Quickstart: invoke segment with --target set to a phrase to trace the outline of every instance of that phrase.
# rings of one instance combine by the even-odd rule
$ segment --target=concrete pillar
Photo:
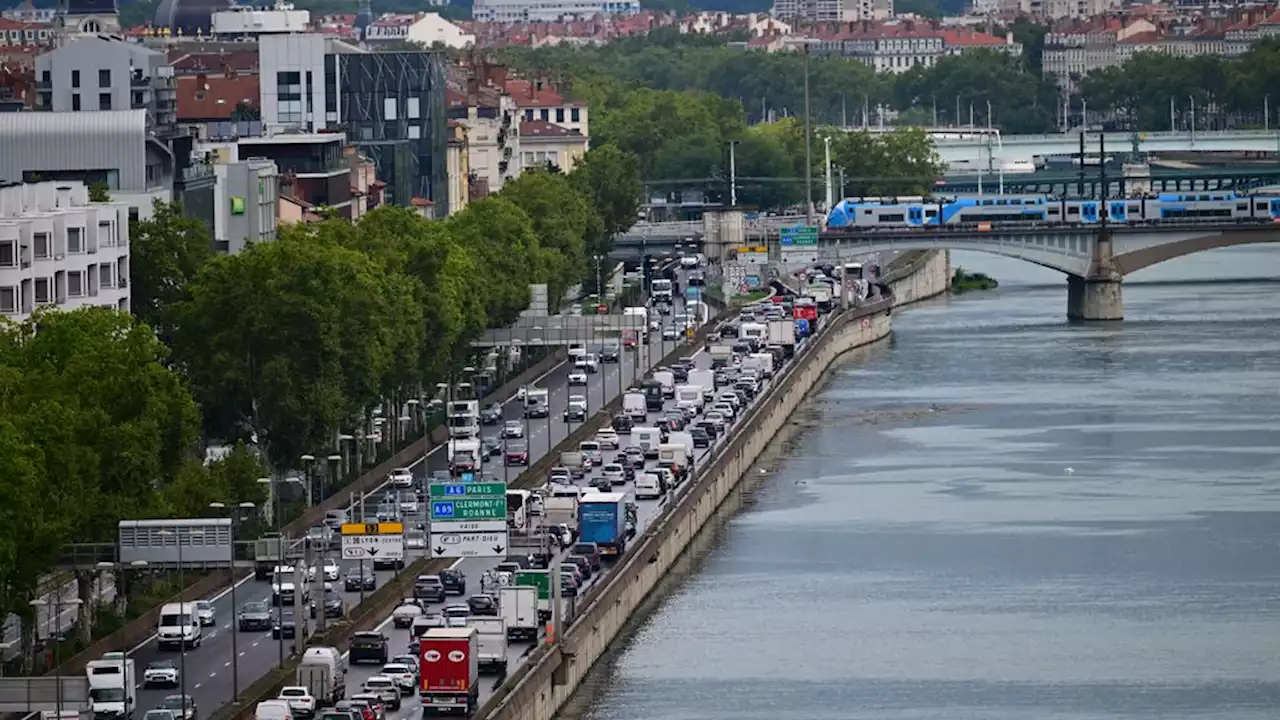
[[[1068,276],[1067,316],[1070,321],[1123,321],[1122,277],[1114,266],[1111,240],[1108,231],[1102,230],[1096,240],[1095,257],[1088,277]]]
[[[1150,193],[1152,185],[1150,164],[1145,163],[1123,163],[1122,168],[1124,179],[1123,185],[1125,194],[1128,197],[1134,197]]]
[[[745,225],[743,212],[735,207],[704,210],[703,221],[703,252],[710,260],[724,262],[729,250],[745,244]]]

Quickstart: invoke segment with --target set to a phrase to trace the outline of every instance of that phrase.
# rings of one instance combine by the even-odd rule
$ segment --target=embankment
[[[698,535],[721,513],[732,512],[732,505],[724,503],[805,397],[808,390],[819,385],[824,373],[845,353],[887,337],[891,333],[890,309],[947,292],[951,265],[947,253],[927,252],[900,257],[884,278],[894,291],[894,299],[839,315],[814,339],[806,352],[770,385],[770,389],[740,426],[740,432],[705,463],[695,479],[634,544],[607,584],[587,597],[587,604],[556,646],[542,646],[476,715],[487,720],[550,720],[574,692],[617,635],[634,619],[648,596],[670,572]]]

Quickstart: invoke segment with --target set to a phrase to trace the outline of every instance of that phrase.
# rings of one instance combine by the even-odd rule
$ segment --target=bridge
[[[1136,150],[1140,154],[1166,152],[1280,152],[1280,129],[1272,130],[1246,130],[1158,132],[1133,133],[1129,132],[1085,133],[1085,153],[1097,154],[1103,138],[1108,153],[1119,154]],[[973,137],[935,139],[935,146],[944,164],[999,169],[1003,164],[1015,161],[1027,161],[1042,157],[1078,154],[1080,146],[1080,133],[1060,133],[1037,135],[1001,135],[993,132]]]

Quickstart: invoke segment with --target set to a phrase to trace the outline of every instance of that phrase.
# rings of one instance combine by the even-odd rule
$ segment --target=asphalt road
[[[203,646],[183,652],[159,650],[153,639],[131,650],[139,676],[153,660],[170,659],[185,667],[179,671],[185,679],[185,692],[192,695],[201,716],[207,715],[232,699],[235,680],[241,691],[280,663],[289,653],[293,641],[272,639],[270,632],[234,632],[236,609],[251,601],[270,601],[271,583],[249,579],[240,582],[234,590],[234,606],[231,590],[224,590],[213,598],[216,616],[215,626],[205,628]],[[642,346],[637,366],[635,354],[625,351],[619,363],[601,363],[599,372],[589,375],[586,387],[569,387],[567,382],[571,364],[565,363],[552,369],[534,384],[549,390],[551,419],[530,420],[526,434],[531,462],[535,462],[579,425],[563,422],[561,415],[570,394],[586,394],[589,416],[633,384],[633,379],[644,376],[637,368],[648,368],[676,347],[676,342],[662,341],[659,333],[653,333],[648,348]],[[139,678],[138,713],[158,706],[166,695],[182,692],[183,688],[141,688]],[[443,448],[436,449],[424,463],[420,460],[410,468],[419,482],[428,472],[446,468],[447,462]],[[505,420],[522,419],[522,405],[513,396],[504,403]],[[377,491],[366,497],[366,515],[372,519],[382,495]],[[359,603],[361,594],[341,592],[350,608]],[[496,457],[488,468],[500,478],[504,471]],[[343,577],[359,563],[339,561]],[[482,427],[482,436],[498,433],[502,425]],[[392,571],[379,571],[379,585],[393,577]],[[522,468],[510,467],[506,476],[513,481]],[[392,645],[393,649],[406,646],[407,642]],[[476,569],[476,587],[481,569]],[[341,591],[342,582],[334,584]]]

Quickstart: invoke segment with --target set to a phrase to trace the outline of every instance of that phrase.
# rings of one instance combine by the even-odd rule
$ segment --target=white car
[[[390,678],[395,681],[400,690],[403,695],[412,695],[415,691],[417,687],[417,679],[413,670],[409,665],[398,663],[389,663],[381,669],[380,674]]]
[[[295,716],[310,717],[315,715],[317,708],[317,701],[310,693],[306,686],[284,686],[280,692],[277,699],[286,701]]]
[[[197,618],[199,622],[202,626],[213,626],[216,621],[213,602],[207,600],[199,600],[195,602]]]
[[[614,450],[618,449],[619,445],[619,440],[617,432],[612,427],[604,427],[597,432],[595,440],[603,448]]]
[[[680,258],[680,264],[682,268],[697,268],[700,264],[699,258],[695,255],[685,255]]]
[[[444,610],[444,614],[448,627],[466,627],[468,618],[470,617],[470,609],[468,605],[461,604],[447,606]]]
[[[623,466],[619,464],[614,463],[604,465],[602,471],[603,479],[607,481],[612,485],[621,485],[626,483],[625,472]]]
[[[398,504],[401,514],[414,515],[418,513],[419,509],[419,502],[413,493],[406,493],[401,496]]]
[[[388,677],[380,675],[370,676],[363,684],[362,690],[367,693],[377,694],[381,697],[384,706],[393,711],[399,711],[401,704],[401,696],[399,688],[395,681]]]
[[[517,420],[512,421],[507,421],[504,425],[502,433],[502,437],[510,439],[520,439],[524,437],[524,425],[523,421]]]
[[[583,386],[587,384],[588,380],[587,372],[584,370],[576,368],[568,374],[568,384],[571,386]]]
[[[398,489],[412,489],[414,482],[414,478],[412,472],[407,468],[396,468],[389,474],[388,479],[391,485]]]
[[[170,660],[162,660],[150,663],[143,672],[143,683],[145,687],[158,686],[179,686],[179,670],[176,664]]]
[[[326,558],[320,571],[323,572],[324,581],[333,582],[339,580],[341,570],[337,562],[334,558]],[[317,571],[317,567],[313,566],[308,569],[308,582],[314,582]]]
[[[588,373],[597,373],[599,368],[598,360],[594,354],[587,354],[575,361],[575,368],[582,370]]]

